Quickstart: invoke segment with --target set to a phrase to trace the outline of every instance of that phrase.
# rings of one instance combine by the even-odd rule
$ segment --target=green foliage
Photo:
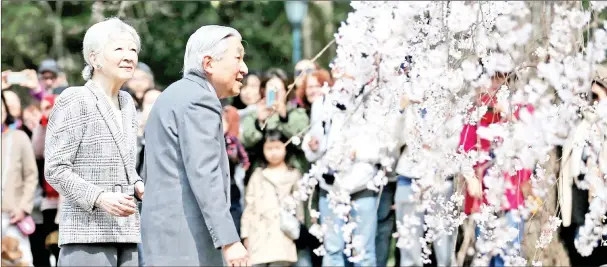
[[[119,16],[125,19],[135,27],[141,36],[142,48],[139,60],[148,64],[153,69],[157,84],[163,87],[178,79],[182,74],[183,56],[188,37],[201,26],[211,24],[227,25],[236,28],[243,36],[246,54],[245,61],[251,70],[264,70],[275,66],[290,71],[292,67],[291,56],[292,46],[291,27],[286,17],[283,1],[174,1],[169,2],[157,1],[19,1],[2,1],[2,54],[1,69],[20,70],[26,68],[36,68],[38,63],[45,58],[57,58],[67,74],[70,84],[82,83],[80,72],[84,65],[81,52],[83,39],[86,29],[103,17]],[[349,9],[349,2],[337,2],[333,18],[321,18],[323,23],[333,23],[337,27],[346,16]],[[331,39],[321,31],[314,29],[314,42],[323,43],[320,48],[314,47],[314,54]],[[326,66],[334,53],[330,51],[319,61]],[[319,14],[309,7],[312,16],[320,21]]]

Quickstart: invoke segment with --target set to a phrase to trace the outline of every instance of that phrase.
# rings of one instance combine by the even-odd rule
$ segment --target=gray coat
[[[220,102],[214,90],[206,80],[198,76],[189,74],[182,79],[170,85],[157,99],[149,115],[144,134],[147,145],[145,150],[143,175],[145,183],[145,194],[142,211],[142,239],[145,264],[151,266],[223,266],[221,246],[240,241],[230,211],[230,184],[229,169],[222,124],[222,110]]]
[[[45,176],[49,184],[65,198],[60,208],[61,212],[59,227],[59,245],[74,243],[140,243],[139,213],[125,217],[115,217],[94,206],[96,199],[102,192],[113,191],[117,184],[122,186],[125,193],[134,195],[133,184],[140,179],[135,170],[135,154],[137,122],[134,102],[129,94],[121,91],[118,96],[122,114],[122,130],[106,96],[102,89],[96,88],[92,82],[88,82],[84,87],[69,87],[57,99],[49,118],[45,142]]]

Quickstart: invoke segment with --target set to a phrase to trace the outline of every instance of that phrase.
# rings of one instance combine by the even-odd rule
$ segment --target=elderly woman
[[[88,81],[84,86],[67,88],[56,100],[49,118],[45,143],[45,176],[48,182],[65,198],[61,205],[59,244],[61,248],[58,266],[138,266],[137,244],[140,240],[140,223],[135,200],[143,197],[143,183],[135,169],[137,126],[135,105],[131,96],[119,88],[132,77],[137,64],[140,47],[140,38],[134,29],[116,17],[93,25],[87,30],[83,43],[83,55],[87,65],[83,71],[83,78]]]

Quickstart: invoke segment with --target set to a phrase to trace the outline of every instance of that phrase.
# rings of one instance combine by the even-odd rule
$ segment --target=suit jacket
[[[21,209],[28,213],[31,213],[34,205],[34,200],[36,189],[38,185],[38,171],[33,149],[30,141],[27,135],[23,131],[11,129],[2,134],[2,160],[0,170],[4,184],[2,192],[2,211],[6,212],[18,209]]]
[[[146,265],[155,266],[224,266],[220,248],[240,240],[230,213],[230,184],[229,167],[222,125],[222,110],[220,102],[212,86],[200,76],[189,74],[167,87],[155,102],[146,123],[144,134],[147,145],[145,149],[143,177],[146,184],[145,198],[142,209],[142,231],[143,249]]]
[[[61,205],[59,245],[74,243],[140,243],[139,213],[124,218],[112,216],[94,205],[101,192],[119,190],[115,185],[121,185],[125,194],[133,195],[133,184],[140,179],[135,170],[135,156],[137,123],[134,102],[128,93],[120,91],[119,96],[123,126],[119,127],[117,117],[102,89],[96,87],[91,81],[83,87],[69,87],[57,98],[49,119],[45,141],[45,176],[49,184],[65,198]]]

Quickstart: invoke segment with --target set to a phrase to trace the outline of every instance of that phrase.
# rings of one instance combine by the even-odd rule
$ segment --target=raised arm
[[[226,148],[221,146],[217,136],[221,136],[220,130],[221,120],[221,110],[219,104],[214,102],[210,93],[189,104],[184,111],[183,118],[180,122],[178,132],[181,151],[187,177],[207,226],[212,236],[215,247],[219,248],[240,241],[239,237],[229,210],[230,203],[224,189],[225,180],[220,168],[221,150]]]
[[[59,96],[49,118],[45,140],[45,177],[50,185],[69,201],[76,204],[85,210],[89,212],[93,210],[95,202],[103,190],[97,186],[83,179],[73,171],[73,164],[75,160],[77,151],[83,137],[86,125],[85,111],[87,108],[87,103],[73,96],[75,92],[66,90],[61,96]]]

